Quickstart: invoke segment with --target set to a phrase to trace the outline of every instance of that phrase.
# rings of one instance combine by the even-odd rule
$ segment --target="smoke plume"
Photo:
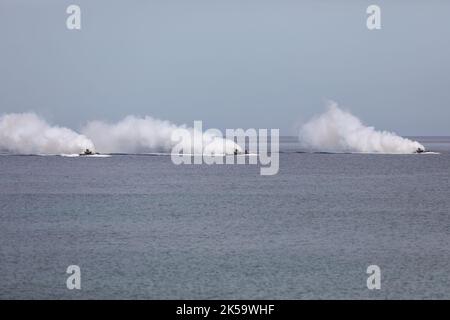
[[[330,101],[326,112],[312,119],[301,128],[299,138],[303,147],[316,151],[339,152],[383,153],[394,154],[407,154],[416,152],[419,148],[425,150],[424,146],[415,141],[401,137],[394,133],[385,131],[378,131],[371,127],[365,125],[356,117],[349,112],[343,110],[338,107],[337,103]]]
[[[171,139],[174,131],[178,129],[183,128],[191,132],[194,137],[195,128],[188,128],[184,125],[180,126],[174,124],[168,121],[159,120],[148,116],[141,118],[133,116],[128,116],[122,120],[113,124],[100,121],[90,121],[81,131],[92,140],[99,151],[107,153],[138,153],[161,152],[170,152],[174,144]],[[202,140],[200,144],[192,142],[194,148],[193,153],[200,154],[204,153],[213,154],[232,154],[235,149],[242,151],[240,147],[232,141],[206,132],[201,132],[197,131],[195,136]],[[190,145],[186,145],[183,151],[191,150]],[[195,147],[200,146],[200,148]]]
[[[148,116],[141,118],[129,116],[118,122],[113,124],[100,121],[91,121],[82,129],[82,135],[68,128],[49,125],[45,120],[33,113],[24,113],[20,114],[8,114],[0,116],[0,150],[18,154],[80,154],[86,149],[103,153],[135,153],[170,152],[175,143],[171,140],[174,130],[185,129],[198,141],[192,141],[183,147],[183,152],[187,153],[191,150],[197,154],[232,154],[235,149],[243,151],[234,141],[225,139],[219,135],[184,126],[178,126],[170,122],[152,118]],[[191,143],[194,149],[190,149]]]
[[[20,154],[68,154],[79,153],[83,151],[87,148],[94,150],[94,145],[90,139],[67,128],[55,126],[51,126],[43,119],[33,113],[24,113],[18,114],[14,113],[0,116],[0,150],[5,150],[9,152]]]

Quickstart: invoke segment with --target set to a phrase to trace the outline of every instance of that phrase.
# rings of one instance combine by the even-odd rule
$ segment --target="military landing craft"
[[[97,155],[100,153],[94,152],[93,153],[90,149],[86,149],[84,152],[79,154],[81,156],[88,156],[93,155]]]

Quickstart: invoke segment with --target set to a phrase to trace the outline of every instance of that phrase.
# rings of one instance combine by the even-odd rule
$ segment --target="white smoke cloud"
[[[90,121],[82,130],[83,135],[67,128],[49,125],[45,120],[33,113],[27,113],[17,114],[13,113],[0,116],[0,150],[18,154],[80,154],[86,149],[103,153],[137,153],[160,152],[170,152],[175,143],[171,138],[174,131],[178,129],[186,129],[198,140],[191,143],[194,147],[193,153],[200,154],[232,154],[236,148],[242,153],[242,148],[232,141],[221,137],[216,134],[182,126],[178,126],[170,122],[157,119],[147,116],[143,118],[128,116],[119,122],[112,124],[99,121]],[[190,150],[190,143],[183,147],[183,153]]]
[[[319,116],[315,117],[308,122],[301,128],[299,138],[303,147],[317,151],[338,152],[384,153],[395,154],[407,154],[416,152],[417,149],[425,150],[424,146],[418,142],[401,137],[394,133],[385,131],[378,131],[371,127],[365,125],[356,117],[349,112],[339,108],[336,102],[330,101],[328,104],[328,110]]]
[[[113,124],[100,121],[90,121],[81,131],[92,140],[100,152],[111,153],[138,153],[161,152],[170,152],[174,144],[171,138],[174,131],[183,128],[191,132],[193,136],[198,137],[203,140],[200,143],[191,142],[194,147],[193,153],[200,154],[204,153],[211,154],[232,154],[235,149],[242,150],[239,146],[232,141],[210,133],[198,131],[194,133],[197,129],[188,128],[184,125],[178,126],[170,122],[157,119],[148,116],[141,118],[133,116],[128,116],[122,120]],[[183,151],[190,150],[190,144],[184,146]]]
[[[152,117],[139,118],[132,116],[128,116],[115,124],[98,121],[90,121],[81,131],[93,140],[98,150],[104,153],[136,153],[158,151],[166,151],[170,150],[171,144],[171,132],[179,127],[169,122],[151,118]]]
[[[33,113],[24,113],[18,114],[14,113],[0,116],[0,150],[5,150],[13,153],[22,154],[67,154],[80,153],[88,148],[94,151],[94,145],[90,139],[67,128],[55,126],[51,126],[43,119]]]

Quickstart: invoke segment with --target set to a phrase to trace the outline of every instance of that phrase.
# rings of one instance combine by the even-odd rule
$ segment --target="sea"
[[[115,154],[105,157],[76,157],[0,154],[0,299],[450,299],[450,137],[415,137],[433,153],[404,155],[314,153],[302,151],[295,137],[282,137],[279,156],[280,168],[277,175],[261,176],[259,165],[173,165],[170,155],[158,154],[135,155]],[[80,289],[67,289],[68,266],[79,266]],[[379,267],[380,289],[368,288],[368,266]]]

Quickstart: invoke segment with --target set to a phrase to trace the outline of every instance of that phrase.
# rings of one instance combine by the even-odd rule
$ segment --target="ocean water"
[[[7,299],[327,299],[450,299],[450,137],[418,138],[428,148],[440,154],[412,155],[339,154],[301,153],[295,138],[282,139],[279,174],[272,176],[261,176],[256,165],[173,165],[169,156],[119,155],[104,158],[0,155],[0,298]],[[366,268],[374,263],[381,268],[381,290],[368,290]],[[81,267],[81,290],[68,290],[66,269],[70,264]]]

